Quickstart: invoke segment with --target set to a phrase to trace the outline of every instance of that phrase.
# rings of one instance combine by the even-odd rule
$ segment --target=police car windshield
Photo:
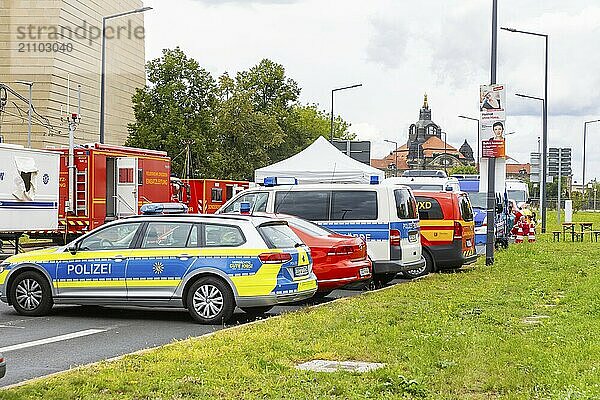
[[[469,192],[468,195],[471,202],[472,207],[474,208],[478,208],[483,209],[487,208],[486,201],[487,203],[487,195],[486,193],[474,192]]]

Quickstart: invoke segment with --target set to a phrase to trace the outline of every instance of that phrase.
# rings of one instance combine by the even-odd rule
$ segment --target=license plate
[[[297,277],[305,276],[309,274],[309,267],[307,266],[299,266],[294,268],[294,275]]]
[[[359,275],[361,278],[370,275],[370,271],[368,267],[364,267],[359,270]]]
[[[418,233],[414,232],[410,233],[409,234],[409,242],[416,242],[418,239]]]

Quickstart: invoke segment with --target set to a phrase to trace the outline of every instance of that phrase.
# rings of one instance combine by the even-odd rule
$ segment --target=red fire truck
[[[72,194],[69,193],[69,148],[51,149],[61,153],[60,164],[59,209],[59,233],[70,237],[84,233],[99,226],[108,221],[139,213],[139,209],[143,204],[155,202],[169,202],[171,197],[170,176],[170,160],[166,152],[94,143],[76,147],[74,151],[74,164]]]
[[[172,201],[185,203],[188,207],[190,213],[194,213],[213,214],[227,201],[235,195],[249,187],[249,182],[245,181],[205,179],[185,179],[171,178],[173,190],[172,192],[173,196]]]

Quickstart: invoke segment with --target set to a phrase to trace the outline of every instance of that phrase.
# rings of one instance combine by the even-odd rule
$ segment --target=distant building
[[[409,127],[407,143],[401,146],[384,158],[371,160],[371,166],[387,171],[402,171],[410,169],[441,169],[464,165],[475,165],[473,150],[466,139],[458,150],[447,142],[446,134],[439,125],[432,121],[430,109],[428,105],[427,95],[424,95],[424,102],[419,114],[419,120]],[[445,141],[441,138],[443,134]]]
[[[68,125],[64,119],[67,109],[67,83],[70,79],[70,113],[77,113],[77,87],[81,84],[81,123],[76,132],[76,143],[99,141],[99,126],[102,17],[143,7],[143,0],[106,0],[102,1],[82,0],[8,0],[2,2],[2,12],[0,16],[2,43],[0,47],[0,82],[17,92],[19,96],[2,91],[0,95],[0,134],[6,143],[27,144],[27,134],[28,86],[15,83],[15,80],[33,81],[33,105],[36,112],[33,117],[32,146],[36,148],[67,144]],[[145,85],[145,49],[143,13],[110,19],[107,23],[106,58],[105,126],[106,144],[123,144],[127,136],[127,124],[134,121],[131,98],[136,89]]]

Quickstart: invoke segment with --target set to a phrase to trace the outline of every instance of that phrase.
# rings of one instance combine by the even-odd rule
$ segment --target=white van
[[[458,179],[451,177],[411,177],[403,176],[401,177],[391,177],[383,180],[381,184],[400,185],[404,185],[409,187],[413,190],[426,191],[445,191],[460,192],[460,185]]]
[[[506,185],[506,192],[509,199],[515,201],[517,205],[529,202],[529,188],[527,183],[516,179],[506,179],[505,183]]]
[[[416,272],[426,267],[421,252],[420,228],[416,203],[410,188],[403,186],[356,184],[309,184],[303,185],[270,186],[250,188],[234,197],[220,208],[217,213],[238,213],[242,202],[250,203],[252,212],[280,213],[294,215],[317,223],[338,233],[361,237],[366,241],[368,254],[373,263],[373,275],[375,280],[384,283],[391,281],[397,273],[407,271]]]

